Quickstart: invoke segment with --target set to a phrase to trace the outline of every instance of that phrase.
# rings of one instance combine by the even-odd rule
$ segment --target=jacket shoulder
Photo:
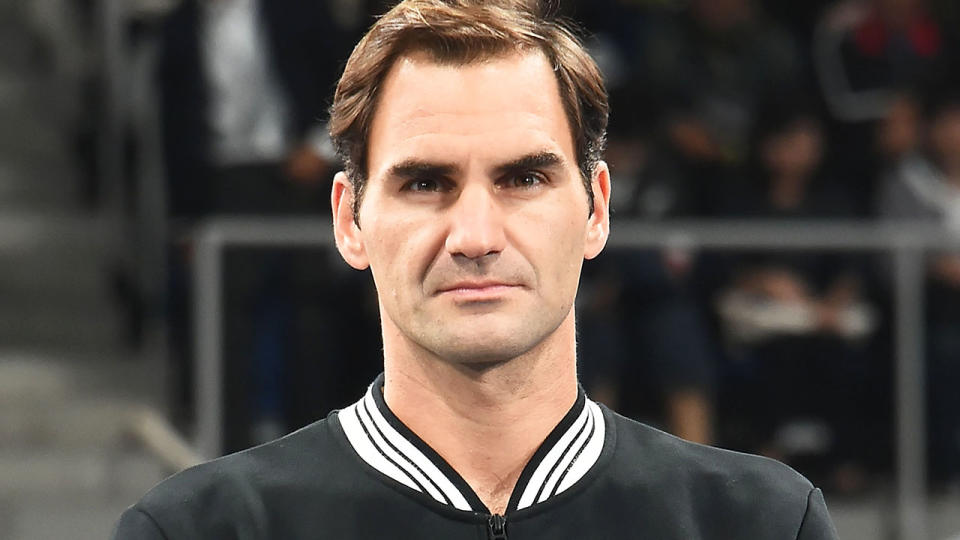
[[[616,474],[609,476],[623,493],[641,493],[646,498],[664,501],[662,511],[687,527],[695,527],[699,524],[713,523],[722,531],[738,531],[736,538],[797,538],[801,528],[833,530],[821,494],[806,478],[788,466],[773,459],[692,443],[610,412],[617,429],[617,439],[614,460]],[[811,538],[835,538],[831,536],[816,536]]]
[[[313,500],[322,500],[326,491],[343,488],[347,457],[339,448],[329,428],[330,419],[325,419],[274,441],[189,468],[166,479],[150,490],[139,502],[127,509],[116,526],[114,538],[197,538],[230,537],[233,532],[240,530],[263,532],[277,506],[293,505],[308,496]]]
[[[617,451],[621,458],[626,458],[640,466],[645,463],[658,465],[680,473],[685,480],[700,482],[715,483],[733,488],[740,486],[756,488],[780,489],[788,492],[801,491],[804,498],[813,486],[806,478],[788,466],[773,459],[690,442],[639,422],[612,413],[617,427]]]

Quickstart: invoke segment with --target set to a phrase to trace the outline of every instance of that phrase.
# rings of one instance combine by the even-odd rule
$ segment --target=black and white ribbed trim
[[[387,407],[382,397],[382,374],[370,387],[363,398],[338,413],[339,422],[351,446],[363,460],[380,473],[405,486],[430,497],[437,502],[464,511],[486,511],[479,499],[463,479],[438,455],[398,420]],[[508,506],[508,511],[520,510],[541,503],[573,486],[595,465],[602,452],[605,435],[605,423],[602,411],[595,403],[586,399],[581,389],[576,403],[546,439],[522,472]]]
[[[518,484],[516,492],[521,494],[514,509],[520,510],[542,502],[568,489],[584,476],[597,461],[601,453],[605,436],[605,424],[602,412],[594,402],[584,399],[582,407],[573,424],[569,426],[556,443],[552,445],[542,460],[537,463],[529,480],[522,485]]]
[[[451,505],[458,509],[468,511],[472,509],[466,498],[448,477],[410,441],[404,437],[388,422],[375,402],[372,393],[374,389],[372,384],[366,395],[355,404],[339,412],[338,417],[348,439],[361,458],[380,472],[393,479],[417,491],[425,492],[439,502]]]

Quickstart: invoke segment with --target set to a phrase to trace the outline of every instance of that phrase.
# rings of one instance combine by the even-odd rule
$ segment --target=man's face
[[[402,56],[386,77],[368,139],[368,179],[356,226],[350,212],[351,191],[345,175],[338,175],[332,196],[338,246],[346,261],[358,269],[370,266],[378,290],[385,340],[394,336],[415,352],[426,351],[439,358],[456,363],[485,363],[506,361],[536,348],[564,324],[573,327],[573,305],[583,259],[597,256],[606,241],[608,230],[609,175],[603,163],[592,180],[596,198],[592,216],[577,166],[573,140],[553,72],[542,53],[502,57],[465,66],[438,65],[425,55]]]

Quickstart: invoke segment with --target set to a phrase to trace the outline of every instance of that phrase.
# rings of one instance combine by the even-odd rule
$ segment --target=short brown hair
[[[404,0],[378,19],[353,50],[337,87],[330,113],[330,133],[354,190],[354,214],[356,220],[367,177],[367,141],[381,86],[388,72],[398,58],[412,52],[427,52],[437,63],[463,65],[523,50],[541,50],[552,65],[559,85],[561,99],[571,127],[578,166],[589,198],[591,214],[593,207],[592,176],[604,150],[609,108],[607,94],[600,71],[567,21],[560,19],[556,1],[520,0]]]

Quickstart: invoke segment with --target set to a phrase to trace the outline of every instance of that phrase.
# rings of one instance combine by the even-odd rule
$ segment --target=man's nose
[[[450,209],[449,219],[451,220],[449,232],[446,241],[446,248],[449,253],[473,259],[478,259],[491,254],[498,253],[504,249],[505,236],[502,210],[498,204],[495,196],[490,187],[478,184],[466,185]]]

